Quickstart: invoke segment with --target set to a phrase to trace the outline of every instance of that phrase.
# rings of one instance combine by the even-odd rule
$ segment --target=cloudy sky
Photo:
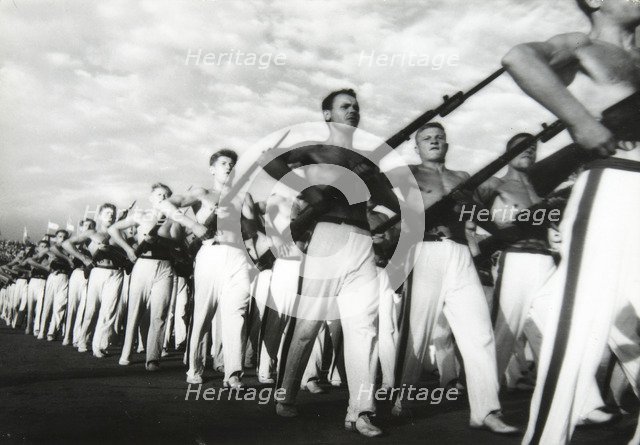
[[[361,129],[386,138],[425,110],[438,105],[442,95],[467,89],[499,67],[500,58],[516,43],[543,39],[568,30],[586,30],[589,24],[571,0],[529,0],[251,1],[200,0],[94,1],[0,0],[0,236],[19,239],[26,224],[32,239],[42,235],[48,220],[61,224],[81,218],[85,210],[108,200],[124,208],[134,199],[143,204],[150,183],[161,180],[179,192],[194,184],[208,185],[207,157],[219,147],[230,146],[241,152],[282,127],[321,119],[318,101],[332,89],[351,87],[357,89],[362,112]],[[445,119],[451,147],[449,163],[452,168],[476,171],[503,150],[506,140],[517,131],[535,131],[551,115],[521,93],[507,76],[503,76]],[[566,135],[541,148],[543,156],[567,141]]]

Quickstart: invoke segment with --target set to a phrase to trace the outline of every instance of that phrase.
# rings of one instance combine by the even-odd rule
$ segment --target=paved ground
[[[503,437],[467,428],[469,414],[466,399],[434,405],[428,405],[416,410],[413,420],[401,420],[389,417],[390,405],[384,403],[379,406],[379,422],[387,432],[386,437],[369,440],[341,429],[347,397],[345,389],[332,388],[328,394],[313,396],[305,392],[300,395],[300,417],[292,420],[281,419],[275,415],[273,404],[260,404],[256,401],[223,400],[219,401],[185,401],[186,385],[181,357],[176,353],[163,361],[161,371],[151,374],[144,370],[142,356],[128,368],[117,365],[117,355],[100,360],[63,346],[58,342],[48,343],[6,328],[3,323],[0,334],[0,443],[166,443],[189,444],[250,443],[359,443],[518,444],[520,437]],[[628,417],[612,427],[578,431],[573,444],[609,444],[626,443],[633,433],[635,419]],[[503,394],[502,399],[507,419],[517,425],[525,425],[529,396],[525,394]],[[209,370],[203,388],[220,388],[222,375]],[[252,373],[247,372],[245,383],[261,388]]]

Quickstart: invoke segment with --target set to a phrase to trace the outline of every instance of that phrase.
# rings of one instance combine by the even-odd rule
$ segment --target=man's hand
[[[217,206],[215,210],[216,216],[217,214],[218,219],[225,219],[229,217],[231,213],[230,214],[229,207],[227,206]]]
[[[570,127],[569,130],[574,141],[585,149],[593,151],[604,157],[608,157],[616,152],[616,142],[612,133],[600,123],[594,119],[591,119]]]
[[[192,228],[192,233],[198,238],[204,238],[208,231],[206,227],[204,225],[197,223]]]
[[[87,267],[92,265],[93,263],[93,259],[91,257],[85,256],[82,259],[82,261]]]
[[[625,151],[630,151],[635,149],[640,148],[640,142],[638,141],[619,141],[617,145],[617,148]]]
[[[137,259],[137,257],[134,249],[132,248],[130,248],[126,250],[127,256],[129,260],[131,263],[135,263]]]

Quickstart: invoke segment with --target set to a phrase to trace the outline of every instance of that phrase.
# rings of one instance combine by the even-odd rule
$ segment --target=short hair
[[[162,183],[161,183],[157,182],[159,183],[154,183],[151,187],[151,191],[153,192],[154,190],[158,188],[162,188],[167,192],[167,196],[170,197],[172,195],[172,191],[170,187]]]
[[[96,225],[96,221],[90,218],[86,218],[80,222],[80,225],[82,225],[86,223],[89,223],[89,228],[91,229],[95,229]]]
[[[234,165],[237,161],[238,156],[236,152],[233,150],[226,148],[224,148],[217,151],[211,155],[209,165],[211,166],[221,157],[227,157],[229,158],[233,161]]]
[[[584,0],[576,0],[576,2],[578,6],[587,16],[591,17],[592,14],[600,8],[595,8],[591,6]]]
[[[50,245],[50,243],[48,238],[44,238],[39,241],[38,246],[41,244],[45,244],[48,248]]]
[[[424,124],[416,131],[415,136],[416,141],[417,139],[419,134],[423,131],[430,128],[436,128],[442,130],[446,135],[446,131],[444,127],[441,123],[437,122],[428,122]]]
[[[523,132],[517,134],[510,138],[507,144],[506,150],[507,152],[513,149],[517,145],[524,141],[527,141],[533,145],[536,141],[533,135],[529,133]]]
[[[69,232],[66,230],[64,229],[60,229],[55,232],[55,236],[56,236],[60,233],[64,233],[65,234],[65,238],[68,238],[69,236]]]
[[[113,210],[114,216],[117,212],[117,210],[115,205],[111,203],[104,203],[99,207],[98,214],[99,214],[105,209],[109,208]]]
[[[332,92],[327,95],[322,101],[322,111],[331,110],[335,97],[342,94],[350,96],[357,100],[356,92],[352,89],[341,89]]]

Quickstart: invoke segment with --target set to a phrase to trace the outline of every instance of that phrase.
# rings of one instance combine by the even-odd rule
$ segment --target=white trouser
[[[35,304],[34,325],[33,332],[34,336],[38,336],[41,329],[41,322],[43,309],[43,305],[45,296],[46,286],[48,279],[48,277],[43,280],[42,292],[38,292],[35,296],[36,297]]]
[[[28,284],[26,278],[18,278],[15,283],[15,287],[16,309],[12,323],[12,327],[15,328],[19,327],[22,323],[27,309],[28,297]]]
[[[189,286],[186,278],[175,275],[173,281],[171,303],[166,325],[164,348],[168,349],[172,333],[174,337],[174,347],[177,348],[185,343],[187,334],[188,315],[187,311],[189,300]]]
[[[280,359],[282,342],[290,319],[290,315],[296,296],[300,270],[300,259],[277,259],[274,263],[273,270],[263,270],[256,278],[254,294],[261,321],[260,334],[260,348],[258,374],[262,378],[270,377]],[[300,384],[304,385],[310,380],[319,378],[322,364],[322,356],[324,345],[324,326],[319,333]]]
[[[380,299],[379,306],[379,359],[382,376],[382,386],[390,388],[394,387],[395,377],[395,367],[397,359],[397,346],[399,331],[398,319],[401,302],[401,298],[392,288],[387,273],[378,267],[379,278],[379,295]]]
[[[137,336],[139,326],[146,351],[146,363],[160,360],[165,334],[165,325],[171,297],[173,282],[173,269],[170,261],[144,258],[137,258],[130,277],[128,311],[125,337],[121,357],[122,361],[130,361],[133,346]]]
[[[316,225],[302,266],[303,278],[300,286],[301,292],[294,311],[294,324],[285,337],[278,383],[285,391],[283,403],[294,403],[305,368],[308,362],[319,331],[325,320],[341,320],[345,363],[349,393],[349,403],[346,421],[355,421],[361,412],[375,412],[375,384],[378,356],[378,334],[379,286],[373,252],[370,232],[349,225],[321,222]]]
[[[125,273],[124,271],[123,282],[118,308],[117,320],[115,328],[117,334],[121,334],[125,333],[127,316],[128,314],[129,288],[130,286],[130,274]]]
[[[66,322],[64,340],[64,344],[76,343],[78,334],[80,329],[79,326],[82,324],[77,321],[83,316],[84,310],[84,303],[86,300],[86,293],[87,281],[84,275],[84,270],[80,268],[75,268],[69,279],[69,284]]]
[[[536,324],[546,318],[544,313],[550,305],[545,299],[546,295],[540,291],[549,279],[556,268],[553,258],[550,254],[530,252],[514,248],[501,252],[498,262],[496,282],[493,299],[492,316],[497,353],[498,377],[502,379],[513,355],[516,351],[516,344],[523,334],[527,339],[537,361],[542,340],[542,334],[543,326]],[[533,323],[527,324],[528,319]]]
[[[610,168],[605,169],[597,168],[581,173],[575,184],[560,227],[563,241],[561,248],[562,260],[545,290],[552,295],[541,351],[536,388],[532,399],[528,428],[522,443],[562,444],[568,442],[591,394],[583,389],[592,384],[604,350],[607,344],[618,358],[637,396],[640,371],[640,339],[636,330],[640,291],[640,231],[637,226],[640,216],[640,202],[637,198],[640,187],[640,173]]]
[[[123,281],[123,270],[108,269],[95,266],[91,271],[87,287],[87,296],[82,328],[78,341],[78,350],[82,352],[87,350],[87,345],[93,333],[92,348],[94,354],[102,353],[107,349],[115,333],[115,326],[117,315],[118,302]]]
[[[500,409],[495,346],[488,305],[472,259],[468,247],[447,239],[422,243],[412,272],[406,285],[401,338],[399,343],[400,359],[398,364],[400,379],[397,385],[416,385],[419,380],[426,351],[441,313],[445,315],[464,361],[469,401],[471,412],[470,424],[480,426],[488,414]],[[403,400],[398,397],[395,405],[402,408]]]
[[[36,323],[36,319],[39,320],[39,316],[37,311],[38,307],[37,302],[42,300],[44,297],[44,293],[46,280],[42,278],[31,278],[28,284],[28,288],[27,292],[28,296],[27,303],[27,322],[26,333],[28,334],[36,331],[37,327]]]
[[[46,335],[50,338],[54,337],[60,329],[65,319],[68,294],[68,290],[69,278],[66,274],[53,272],[49,276],[46,283],[44,300],[40,328],[39,339],[44,339],[46,330]]]
[[[221,340],[224,351],[225,382],[234,374],[243,372],[243,359],[244,329],[250,297],[249,265],[245,252],[236,246],[203,244],[196,257],[194,275],[194,308],[193,327],[190,341],[189,368],[187,375],[191,378],[203,374],[206,356],[206,333],[218,308],[220,308]]]

